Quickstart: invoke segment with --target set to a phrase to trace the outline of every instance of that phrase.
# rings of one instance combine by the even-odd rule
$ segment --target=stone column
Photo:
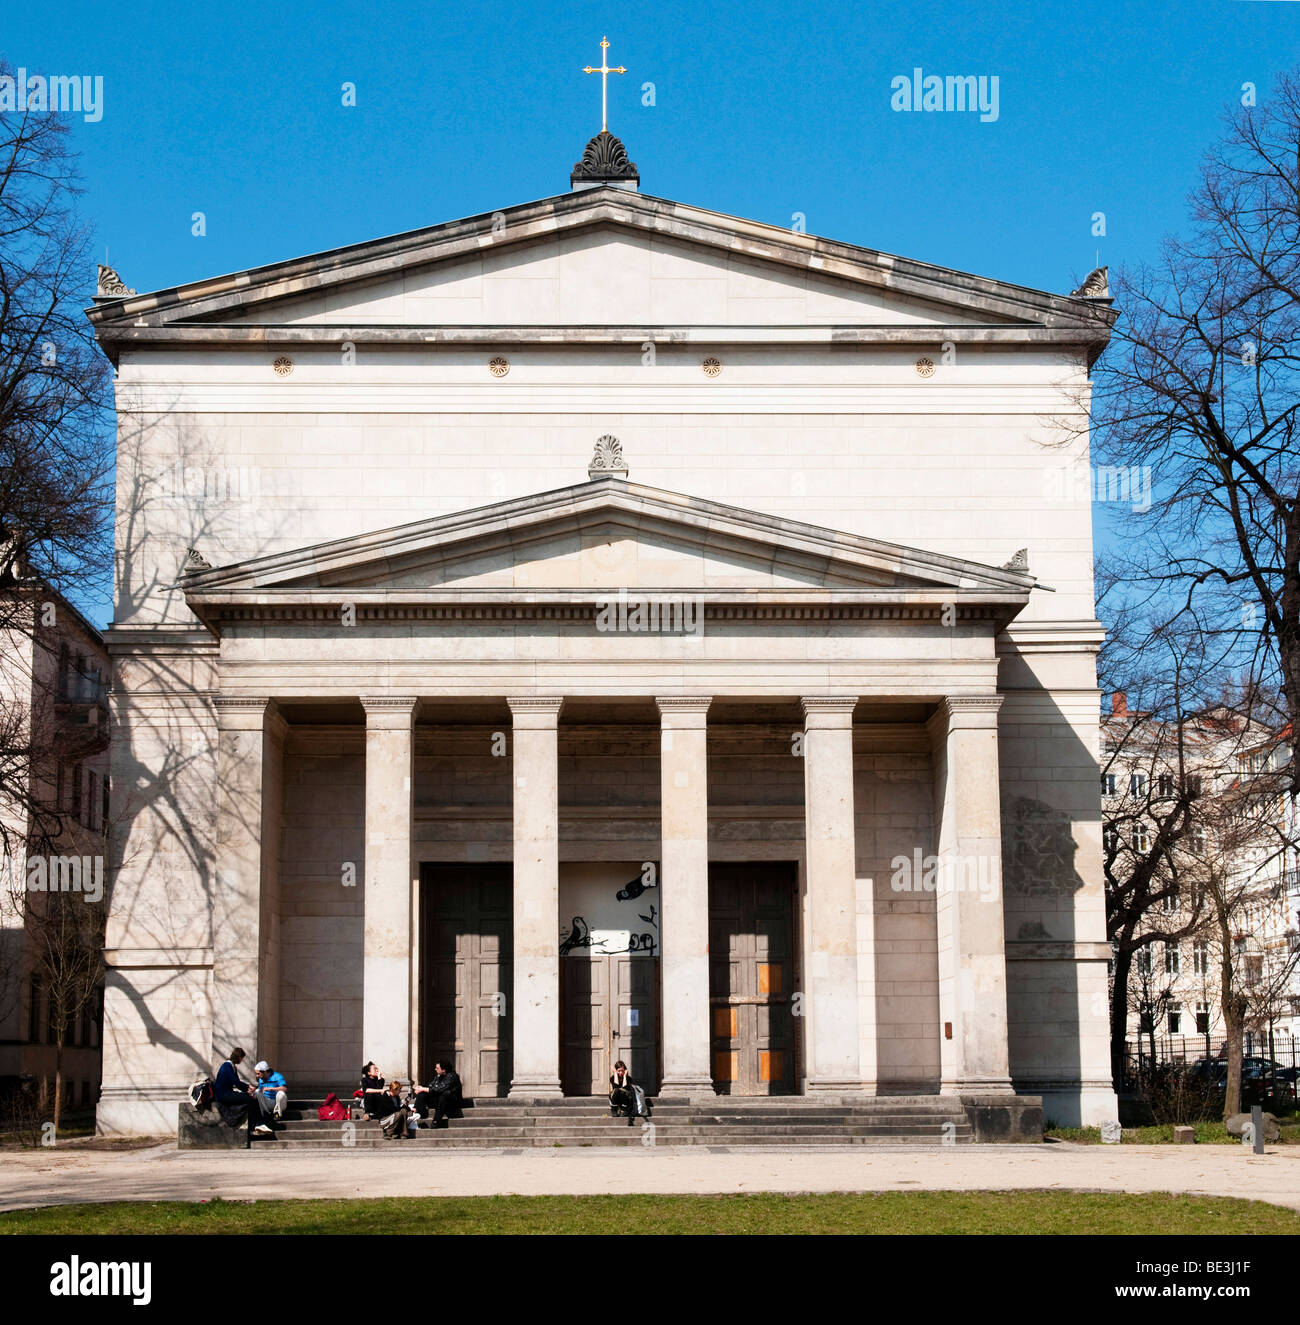
[[[657,698],[661,719],[661,826],[660,899],[663,1071],[662,1094],[713,1094],[710,1055],[707,752],[707,713],[712,699],[707,697]]]
[[[386,1077],[410,1078],[410,972],[412,945],[413,722],[418,699],[411,696],[362,696],[366,717],[365,772],[365,827],[362,1052],[365,1059],[374,1059]]]
[[[1001,820],[997,718],[1001,696],[944,698],[929,723],[934,764],[937,873],[935,879],[938,951],[942,1093],[1010,1093],[1003,893],[1001,883]]]
[[[560,1018],[559,985],[558,774],[558,719],[563,699],[551,697],[508,698],[513,718],[513,818],[514,840],[513,902],[513,1031],[513,1072],[509,1095],[513,1097],[561,1096],[559,1070]]]
[[[270,698],[218,696],[214,699],[218,732],[217,750],[214,890],[212,900],[213,977],[213,1054],[222,1059],[238,1044],[256,1061],[259,1049],[272,1053],[278,1027],[270,1024],[276,1004],[275,972],[263,969],[271,917],[267,915],[279,856],[279,789],[273,770],[287,725]]]
[[[852,720],[856,697],[803,697],[807,915],[807,1042],[806,1087],[808,1092],[859,1092],[863,1087],[860,1059],[856,864]]]

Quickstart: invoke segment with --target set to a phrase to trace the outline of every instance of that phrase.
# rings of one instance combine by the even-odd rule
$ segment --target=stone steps
[[[264,1153],[289,1150],[369,1150],[385,1148],[504,1150],[617,1146],[800,1147],[832,1148],[848,1146],[918,1144],[971,1144],[975,1138],[960,1103],[935,1096],[882,1096],[840,1101],[804,1097],[687,1099],[666,1098],[651,1102],[653,1133],[645,1130],[638,1119],[630,1128],[626,1119],[610,1117],[601,1097],[530,1100],[491,1099],[470,1105],[444,1129],[423,1128],[401,1141],[386,1139],[377,1122],[360,1121],[345,1132],[343,1122],[318,1120],[314,1102],[295,1100],[272,1137],[255,1137],[253,1148]]]

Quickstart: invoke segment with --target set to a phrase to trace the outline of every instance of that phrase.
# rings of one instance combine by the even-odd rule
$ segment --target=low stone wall
[[[1041,1143],[1043,1139],[1043,1111],[1042,1100],[1040,1096],[974,1095],[961,1095],[961,1101],[977,1143]]]
[[[250,1146],[247,1126],[242,1124],[232,1128],[224,1123],[215,1105],[200,1114],[189,1101],[182,1101],[178,1107],[177,1145],[179,1149],[246,1149]]]

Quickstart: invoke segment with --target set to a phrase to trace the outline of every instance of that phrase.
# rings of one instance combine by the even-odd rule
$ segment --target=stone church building
[[[1087,462],[1087,375],[1112,322],[1106,299],[1044,293],[647,195],[618,140],[602,131],[556,197],[179,287],[136,295],[106,268],[90,319],[119,372],[112,772],[114,840],[100,1130],[170,1131],[185,1087],[237,1043],[275,1063],[297,1090],[352,1089],[363,1062],[426,1080],[435,1055],[453,1054],[471,1096],[599,1095],[617,1057],[658,1095],[945,1094],[975,1100],[1041,1097],[1047,1118],[1091,1125],[1116,1116],[1109,1075],[1090,502],[1060,475]]]

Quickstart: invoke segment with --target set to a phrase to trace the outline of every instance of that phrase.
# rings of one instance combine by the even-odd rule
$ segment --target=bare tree
[[[1282,77],[1262,104],[1229,114],[1223,138],[1208,157],[1192,197],[1190,233],[1165,242],[1158,262],[1118,274],[1111,290],[1122,315],[1092,377],[1093,443],[1102,461],[1140,468],[1154,483],[1150,507],[1125,516],[1124,574],[1132,602],[1154,604],[1167,622],[1186,614],[1259,690],[1276,692],[1282,725],[1300,719],[1300,440],[1297,435],[1300,382],[1300,71]],[[1300,763],[1293,761],[1288,777],[1292,797],[1300,793]]]
[[[94,288],[89,234],[77,215],[78,182],[63,123],[54,113],[4,112],[0,114],[0,643],[34,639],[60,597],[74,602],[104,588],[111,575],[113,427],[109,398],[110,370],[95,344],[82,310]],[[33,824],[38,837],[55,836],[61,827],[35,793],[30,772],[42,732],[31,711],[46,683],[39,674],[11,680],[0,695],[0,843],[7,854],[25,845]],[[31,668],[37,650],[6,647],[13,666]]]

